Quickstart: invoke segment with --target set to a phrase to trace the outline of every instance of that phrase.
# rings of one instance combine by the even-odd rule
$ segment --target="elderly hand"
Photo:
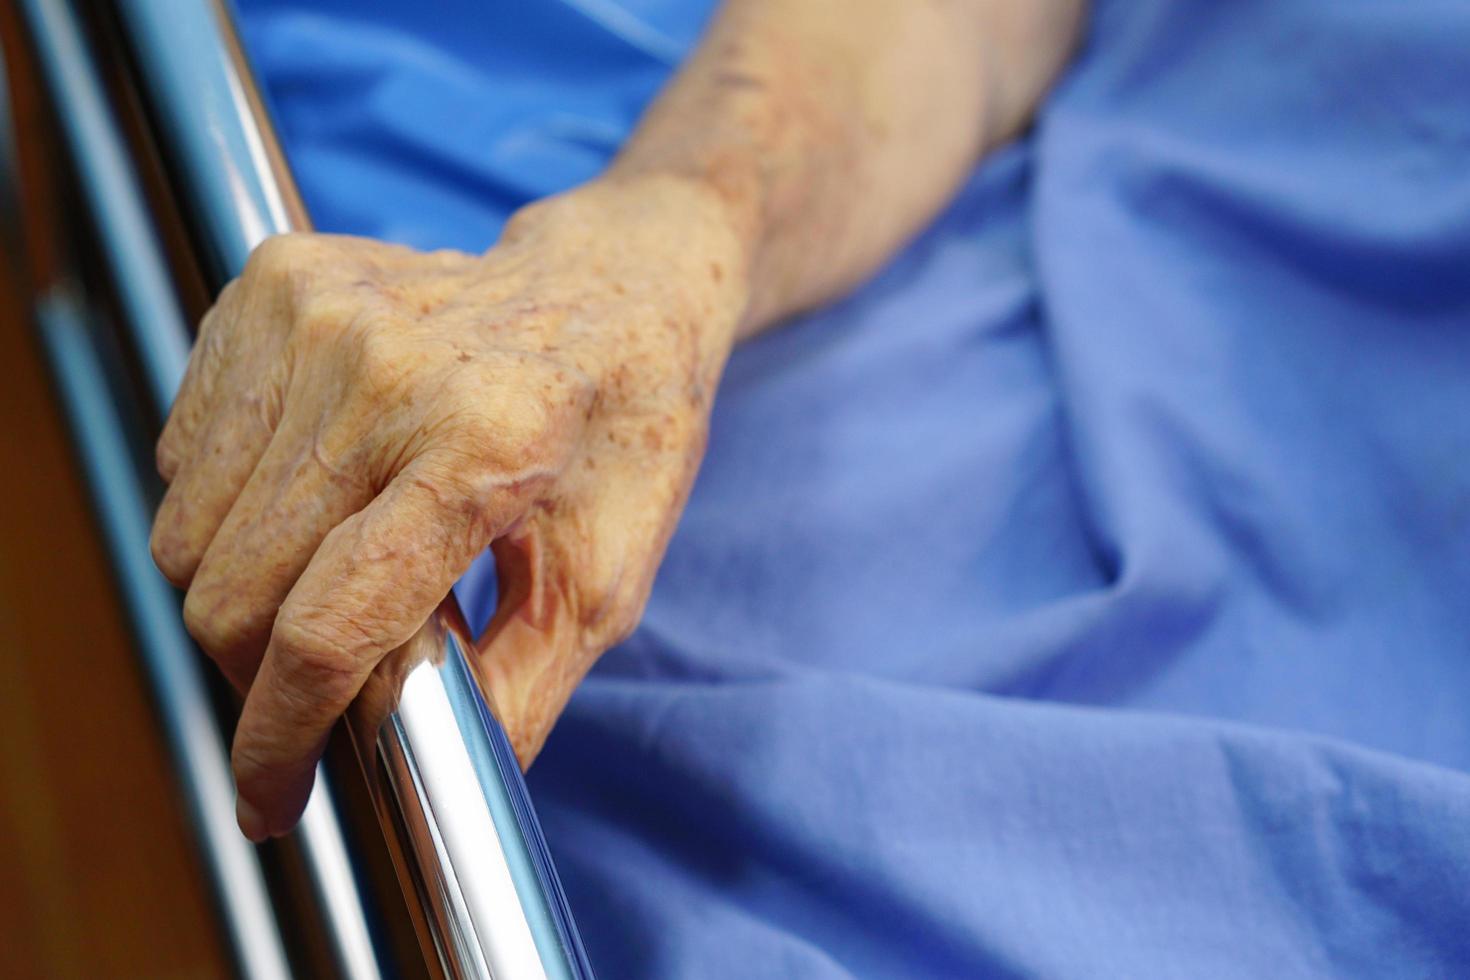
[[[476,555],[493,546],[501,590],[500,608],[481,642],[494,696],[523,765],[532,760],[574,687],[600,653],[634,628],[701,457],[712,396],[747,300],[744,255],[718,198],[692,183],[666,177],[595,183],[521,211],[498,246],[484,256],[414,250],[342,236],[294,235],[267,240],[205,318],[182,390],[158,445],[158,468],[169,486],[152,531],[155,562],[173,582],[188,589],[184,617],[192,634],[246,697],[233,749],[241,828],[252,840],[286,831],[300,815],[328,732],[382,659],[416,632]]]

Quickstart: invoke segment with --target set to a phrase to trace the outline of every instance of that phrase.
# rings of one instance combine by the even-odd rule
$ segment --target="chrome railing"
[[[582,978],[592,976],[514,758],[479,677],[476,652],[452,595],[418,634],[386,662],[394,683],[369,688],[387,694],[355,704],[346,719],[361,767],[333,770],[336,781],[363,779],[415,919],[430,972],[456,978]],[[177,600],[146,559],[147,511],[137,473],[128,474],[119,420],[97,393],[100,368],[75,305],[62,290],[38,304],[43,330],[75,427],[187,792],[243,976],[289,976],[290,969],[257,858],[233,826],[227,758],[219,730],[204,716],[209,701],[197,661],[179,623]],[[225,6],[205,0],[115,0],[115,15],[126,36],[147,114],[177,187],[171,187],[193,233],[211,289],[239,271],[254,245],[271,233],[308,228],[306,216]],[[121,301],[125,323],[157,409],[166,410],[182,374],[189,337],[140,181],[88,50],[76,9],[66,0],[21,0]],[[375,904],[361,893],[366,876],[354,873],[336,805],[321,778],[296,834],[340,975],[362,979],[395,973],[367,926]]]
[[[69,421],[178,772],[241,974],[251,979],[289,977],[288,962],[257,855],[235,826],[229,759],[220,729],[212,717],[201,666],[184,629],[172,588],[152,564],[148,551],[149,505],[129,453],[122,420],[108,396],[105,366],[94,344],[88,312],[73,290],[61,282],[36,299],[38,326]],[[124,315],[132,323],[156,322],[157,329],[142,330],[136,348],[150,393],[165,409],[182,376],[188,352],[188,335],[129,157],[73,11],[65,4],[26,0],[24,6],[38,60],[59,110],[57,115],[99,234],[101,249],[112,269]]]

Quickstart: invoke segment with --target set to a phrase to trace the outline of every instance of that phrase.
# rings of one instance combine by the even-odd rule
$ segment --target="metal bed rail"
[[[452,595],[422,630],[390,659],[396,682],[388,699],[355,704],[346,721],[360,766],[326,765],[337,784],[363,779],[414,919],[430,973],[456,978],[588,978],[592,975],[514,757],[477,670],[477,653]],[[146,551],[149,517],[143,479],[127,452],[121,408],[108,398],[103,361],[81,305],[64,287],[38,301],[37,313],[151,680],[243,977],[291,976],[281,926],[256,854],[233,825],[233,795],[221,725],[214,720],[197,653],[182,630],[177,596],[151,565]],[[240,270],[254,246],[270,234],[310,227],[226,5],[208,0],[114,0],[109,23],[120,24],[145,111],[211,291]],[[89,49],[83,5],[65,0],[20,0],[121,306],[127,342],[137,356],[157,418],[166,413],[186,363],[190,332],[129,146]],[[322,776],[296,834],[339,975],[364,979],[400,973],[369,926],[384,904],[373,900],[369,876],[357,873],[338,807]]]

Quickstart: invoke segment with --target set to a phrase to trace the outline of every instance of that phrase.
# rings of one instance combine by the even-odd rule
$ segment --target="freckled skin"
[[[278,693],[310,683],[332,688],[332,713],[383,656],[408,639],[473,558],[495,541],[509,568],[534,569],[517,602],[505,604],[485,641],[498,701],[521,757],[531,759],[576,681],[599,653],[633,628],[702,452],[709,397],[691,403],[690,391],[713,392],[747,298],[739,282],[714,283],[705,272],[712,261],[739,268],[740,249],[712,197],[678,178],[650,178],[541,203],[514,222],[506,243],[484,256],[421,252],[369,241],[325,235],[281,237],[265,244],[205,320],[184,390],[159,445],[160,469],[171,484],[156,520],[152,547],[161,570],[187,590],[189,628],[248,698],[234,757],[242,790],[267,799],[304,793],[298,746],[317,743],[336,713],[301,714],[315,699],[282,700]],[[649,199],[680,215],[677,232],[647,212]]]
[[[393,652],[411,638],[477,554],[494,549],[502,601],[481,643],[481,666],[523,765],[533,759],[569,695],[598,656],[634,628],[704,451],[711,402],[733,343],[798,311],[836,296],[873,270],[936,212],[980,153],[1020,128],[1073,42],[1082,0],[727,0],[707,37],[604,176],[520,211],[489,253],[426,252],[338,235],[287,235],[264,242],[204,319],[181,391],[157,448],[159,471],[169,485],[151,539],[158,567],[186,593],[186,625],[246,699],[233,750],[241,828],[254,839],[285,832],[299,817],[327,731],[357,695],[383,702],[405,665]]]

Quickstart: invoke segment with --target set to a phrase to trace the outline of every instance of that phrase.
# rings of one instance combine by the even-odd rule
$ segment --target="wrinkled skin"
[[[701,457],[713,394],[747,300],[741,250],[718,198],[675,178],[599,182],[530,207],[512,220],[501,243],[483,256],[410,249],[346,237],[295,234],[265,242],[205,318],[184,385],[158,446],[158,466],[169,487],[152,533],[155,560],[170,580],[188,589],[184,614],[190,631],[246,698],[233,752],[242,828],[255,840],[288,829],[300,815],[327,732],[385,655],[412,636],[475,557],[493,544],[501,582],[502,604],[481,642],[493,692],[523,765],[535,756],[571,691],[599,654],[634,628]]]
[[[703,39],[597,182],[524,211],[488,255],[428,254],[357,240],[312,235],[267,242],[206,320],[183,390],[159,446],[159,468],[171,485],[154,527],[154,557],[171,580],[188,587],[186,622],[247,698],[234,749],[241,828],[254,839],[288,830],[306,800],[314,760],[332,723],[369,679],[374,701],[400,658],[373,670],[417,630],[474,557],[493,541],[502,594],[480,658],[522,762],[530,762],[571,691],[601,651],[633,628],[700,458],[713,391],[732,343],[838,296],[868,276],[931,219],[983,154],[1020,131],[1079,36],[1083,0],[956,0],[931,5],[880,0],[723,0]]]

